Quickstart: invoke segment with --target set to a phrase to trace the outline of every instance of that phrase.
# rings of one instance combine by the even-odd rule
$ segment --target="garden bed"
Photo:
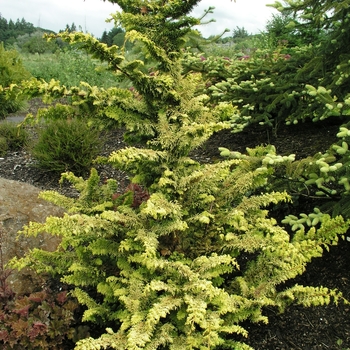
[[[269,318],[269,325],[247,323],[243,325],[249,332],[247,343],[256,349],[303,349],[307,350],[326,349],[343,349],[350,348],[350,307],[341,303],[337,305],[332,304],[327,306],[307,308],[296,306],[289,307],[284,314],[279,314],[273,309],[266,309],[265,313]],[[325,123],[306,123],[287,127],[282,125],[274,131],[257,126],[253,126],[239,134],[233,134],[229,131],[223,131],[215,135],[202,147],[194,152],[192,156],[202,162],[214,162],[220,158],[218,147],[225,147],[231,150],[244,152],[245,148],[270,143],[276,145],[277,153],[283,155],[295,153],[297,158],[302,158],[314,153],[326,151],[329,146],[336,141],[336,134],[340,125]],[[338,246],[332,247],[329,252],[325,252],[323,257],[315,259],[309,264],[306,272],[295,280],[287,283],[297,283],[302,285],[323,286],[340,290],[346,298],[350,300],[350,242],[345,239],[340,241]],[[35,162],[25,150],[10,152],[0,160],[0,177],[28,183],[42,189],[52,189],[57,190],[67,195],[75,195],[74,190],[67,184],[63,186],[58,184],[59,176],[48,173],[34,167]],[[102,154],[107,156],[111,151],[125,147],[122,130],[117,129],[109,132]],[[129,180],[127,174],[107,166],[97,166],[102,178],[114,178],[118,180],[120,188],[126,187]],[[32,112],[40,105],[36,99],[28,108]],[[309,206],[314,203],[305,203]]]

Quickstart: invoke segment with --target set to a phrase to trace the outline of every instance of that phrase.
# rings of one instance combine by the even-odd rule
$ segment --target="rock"
[[[17,234],[23,227],[31,221],[44,222],[48,216],[63,216],[64,210],[37,197],[41,190],[29,184],[0,178],[0,249],[2,253],[0,256],[0,273],[1,267],[14,257],[22,257],[28,250],[36,247],[50,251],[54,251],[61,240],[57,237],[46,234],[41,234],[36,237],[27,237]],[[7,280],[16,294],[30,293],[43,282],[43,278],[28,270],[17,271],[15,270],[10,275]]]

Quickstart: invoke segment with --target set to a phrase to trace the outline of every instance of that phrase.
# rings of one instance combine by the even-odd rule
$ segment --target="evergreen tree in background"
[[[65,31],[71,33],[76,32],[77,30],[77,28],[74,22],[71,25],[67,24],[66,25],[65,30],[61,30],[58,32],[63,32]]]
[[[243,27],[236,26],[235,30],[234,28],[233,30],[232,37],[234,41],[240,41],[249,37],[249,34],[245,28]]]
[[[0,42],[3,42],[5,46],[11,44],[13,44],[18,36],[26,34],[30,34],[35,33],[36,29],[32,23],[26,22],[24,18],[23,17],[20,21],[18,18],[16,22],[15,22],[11,19],[8,21],[0,15]]]
[[[108,44],[106,45],[111,46],[114,44],[118,46],[122,46],[124,42],[125,38],[125,31],[120,27],[114,27],[107,33],[106,29],[105,31],[104,31],[100,40],[103,43]]]

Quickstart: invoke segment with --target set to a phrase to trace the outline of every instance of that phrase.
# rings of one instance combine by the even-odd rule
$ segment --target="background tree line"
[[[0,14],[0,40],[5,48],[13,48],[24,53],[39,54],[48,53],[52,53],[60,49],[69,47],[68,45],[64,45],[63,41],[58,39],[54,41],[50,42],[43,38],[44,34],[51,34],[55,33],[54,31],[35,26],[31,23],[26,21],[24,18],[13,21],[12,19],[8,20]],[[67,31],[69,32],[82,31],[81,26],[76,26],[74,22],[70,25],[67,23],[65,29],[58,31],[61,32]]]

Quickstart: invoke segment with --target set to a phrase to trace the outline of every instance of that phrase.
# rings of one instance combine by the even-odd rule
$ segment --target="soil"
[[[325,306],[307,308],[298,306],[291,306],[283,314],[279,314],[273,309],[266,309],[265,313],[269,318],[269,324],[252,324],[247,322],[243,325],[249,332],[249,337],[245,341],[256,350],[275,350],[300,349],[304,350],[335,349],[350,349],[350,306],[341,303],[338,305],[332,304]],[[288,126],[281,126],[276,130],[271,130],[257,126],[252,127],[238,134],[234,134],[226,130],[213,135],[205,145],[193,153],[193,157],[203,162],[210,162],[220,158],[218,147],[225,147],[231,150],[244,152],[246,148],[269,143],[275,145],[278,153],[283,155],[295,153],[298,159],[315,153],[326,151],[331,144],[336,141],[336,134],[339,128],[339,123],[332,124],[328,122],[316,124],[307,122],[299,125]],[[309,264],[305,273],[297,278],[294,282],[302,285],[323,286],[341,291],[346,299],[350,300],[350,242],[346,240],[340,240],[338,245],[325,252],[323,257],[315,259]],[[62,186],[58,184],[59,176],[44,172],[32,166],[36,163],[25,150],[10,152],[0,160],[0,177],[29,183],[41,189],[53,189],[67,195],[74,195],[72,188],[67,184]],[[109,133],[102,154],[107,156],[112,151],[125,147],[123,140],[123,130],[115,130]],[[102,178],[113,178],[117,179],[121,187],[126,186],[129,180],[126,174],[107,166],[98,166],[97,168]],[[34,99],[27,110],[20,114],[16,113],[16,117],[23,117],[28,111],[33,112],[41,105]]]

